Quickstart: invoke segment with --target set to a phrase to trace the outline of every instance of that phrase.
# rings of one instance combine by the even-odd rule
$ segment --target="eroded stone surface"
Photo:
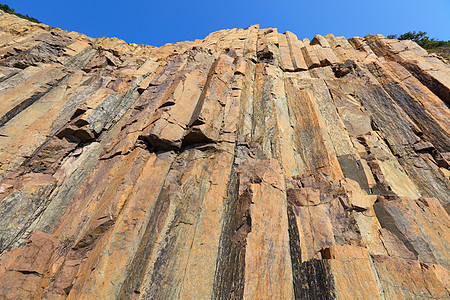
[[[422,299],[449,299],[450,191],[450,66],[409,41],[386,40],[382,35],[351,38],[316,35],[311,41],[270,28],[229,29],[212,33],[204,39],[156,47],[126,43],[115,38],[94,39],[0,13],[0,279],[0,299]]]

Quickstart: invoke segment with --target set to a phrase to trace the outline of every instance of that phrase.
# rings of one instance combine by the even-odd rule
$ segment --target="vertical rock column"
[[[256,182],[250,184],[251,202],[250,206],[251,230],[248,234],[247,241],[245,263],[245,276],[244,299],[271,299],[275,297],[282,299],[293,299],[293,288],[292,269],[290,260],[287,211],[284,176],[278,162],[274,160],[258,162],[255,167]]]

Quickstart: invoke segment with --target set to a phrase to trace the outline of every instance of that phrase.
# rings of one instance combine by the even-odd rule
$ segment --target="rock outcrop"
[[[330,35],[301,40],[293,33],[255,27],[217,31],[202,39],[157,47],[129,44],[114,38],[93,39],[83,35],[32,23],[4,13],[0,14],[0,299],[407,299],[448,299],[450,290],[449,263],[450,225],[450,66],[410,41],[388,40],[380,35],[347,39]]]

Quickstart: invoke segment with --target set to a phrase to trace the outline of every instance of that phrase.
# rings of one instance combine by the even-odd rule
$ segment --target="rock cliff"
[[[450,225],[450,66],[438,57],[430,55],[411,41],[389,40],[380,35],[347,39],[330,35],[301,40],[293,33],[255,27],[217,31],[202,39],[157,47],[129,44],[114,38],[95,39],[30,22],[4,13],[0,14],[0,299],[409,299],[448,299],[450,290],[449,263]]]

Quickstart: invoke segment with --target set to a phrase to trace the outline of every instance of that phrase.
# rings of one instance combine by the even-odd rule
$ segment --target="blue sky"
[[[49,25],[71,31],[77,31],[92,37],[114,36],[130,42],[160,46],[166,43],[205,38],[210,32],[228,28],[239,27],[243,28],[253,24],[260,24],[261,28],[276,27],[281,32],[288,30],[293,32],[300,38],[311,38],[316,34],[324,35],[330,33],[347,37],[381,33],[385,35],[403,33],[411,30],[420,30],[428,32],[429,36],[444,40],[450,40],[450,0],[340,0],[326,0],[290,1],[286,0],[270,1],[261,0],[257,1],[233,0],[221,1],[213,0],[205,1],[196,0],[192,1],[164,0],[157,1],[131,0],[126,1],[104,0],[51,1],[47,0],[18,0],[10,1],[0,0],[1,4],[7,4],[18,12],[32,16]]]

